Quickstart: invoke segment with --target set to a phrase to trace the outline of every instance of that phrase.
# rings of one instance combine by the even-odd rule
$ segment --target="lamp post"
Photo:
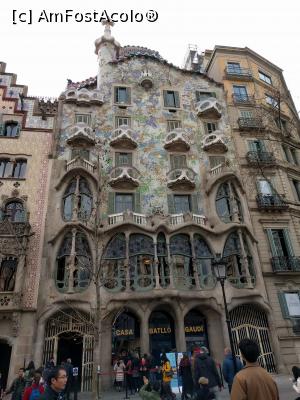
[[[236,374],[237,370],[237,367],[235,353],[234,349],[232,332],[231,327],[231,322],[228,310],[227,305],[225,290],[224,286],[227,275],[226,277],[227,262],[225,259],[220,257],[220,253],[219,255],[218,253],[216,258],[212,263],[217,281],[220,282],[222,290],[224,304],[226,320],[229,338],[231,351],[233,360],[234,373]]]

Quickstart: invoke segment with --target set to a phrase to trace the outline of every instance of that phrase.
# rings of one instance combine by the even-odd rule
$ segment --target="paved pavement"
[[[290,381],[290,376],[284,375],[274,375],[274,379],[277,383],[279,388],[280,400],[293,400],[297,399],[297,393],[293,390],[292,385]],[[121,400],[125,399],[125,392],[117,392],[114,390],[107,392],[103,393],[102,400]],[[220,400],[230,400],[230,397],[226,388],[220,394]],[[79,400],[89,400],[92,398],[83,393],[79,395]],[[136,400],[140,399],[139,395],[138,394],[131,396],[127,397],[131,400]],[[180,394],[177,394],[177,400],[181,399]]]

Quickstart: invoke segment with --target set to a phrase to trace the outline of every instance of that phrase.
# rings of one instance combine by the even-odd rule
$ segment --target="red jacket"
[[[45,390],[43,385],[38,385],[34,383],[33,383],[30,387],[26,388],[24,393],[23,396],[22,400],[29,400],[33,389],[37,389],[38,388],[41,394],[43,394]]]

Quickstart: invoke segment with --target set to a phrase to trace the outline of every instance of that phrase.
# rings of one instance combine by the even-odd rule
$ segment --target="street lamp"
[[[215,258],[212,263],[213,269],[218,282],[220,282],[222,290],[224,304],[226,320],[229,338],[231,351],[233,360],[234,373],[236,374],[237,370],[237,367],[235,353],[234,349],[232,332],[231,327],[231,322],[228,310],[224,285],[227,277],[226,273],[228,261],[227,262],[226,258],[221,258],[221,254],[217,253]]]

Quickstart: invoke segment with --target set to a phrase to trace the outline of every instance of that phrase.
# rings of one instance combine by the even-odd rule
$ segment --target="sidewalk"
[[[277,383],[279,390],[280,400],[295,400],[297,397],[297,393],[293,390],[292,385],[290,381],[290,376],[286,375],[274,375],[274,379]],[[125,399],[125,392],[118,392],[112,389],[112,390],[103,393],[102,400],[121,400]],[[92,397],[90,393],[79,393],[78,400],[92,400]],[[220,394],[220,400],[231,400],[227,389],[224,389]],[[138,392],[137,394],[128,396],[128,399],[132,400],[136,400],[140,399]],[[180,400],[181,398],[180,394],[177,394],[177,399]]]

